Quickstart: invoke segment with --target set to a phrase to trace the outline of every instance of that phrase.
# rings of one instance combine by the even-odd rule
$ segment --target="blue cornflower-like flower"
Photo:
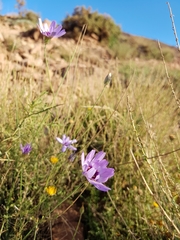
[[[52,21],[50,25],[50,28],[47,23],[44,23],[43,25],[42,20],[43,19],[39,18],[39,22],[38,27],[40,31],[45,37],[50,38],[56,37],[57,38],[62,36],[67,33],[66,32],[64,29],[63,30],[61,25],[57,25],[55,21]]]
[[[71,145],[77,142],[77,140],[75,139],[71,140],[70,138],[65,135],[63,135],[62,139],[58,137],[56,137],[57,141],[62,144],[62,148],[61,151],[64,152],[65,152],[68,147],[70,150],[76,151],[78,149]]]
[[[81,162],[82,166],[83,174],[91,184],[95,186],[97,189],[102,191],[106,192],[111,189],[110,188],[104,185],[105,182],[114,175],[114,169],[112,168],[107,168],[108,162],[106,159],[104,159],[106,153],[102,151],[99,152],[95,154],[95,150],[91,150],[87,156],[85,157],[83,152],[81,156]]]
[[[20,144],[20,148],[23,154],[29,154],[32,149],[31,144],[27,144],[23,146],[24,145]]]

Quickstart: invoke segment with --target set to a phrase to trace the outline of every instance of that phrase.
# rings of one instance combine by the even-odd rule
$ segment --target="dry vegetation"
[[[176,49],[162,44],[162,49],[166,62],[170,78],[168,80],[157,42],[121,33],[118,52],[117,45],[107,46],[88,36],[81,37],[76,41],[70,38],[52,39],[47,46],[47,65],[44,58],[44,47],[42,38],[37,31],[33,21],[26,18],[15,18],[1,17],[2,39],[1,43],[0,102],[1,117],[0,124],[0,170],[1,175],[0,192],[0,235],[2,240],[49,239],[97,239],[101,240],[126,239],[180,239],[180,178],[179,133],[180,129],[179,116],[179,57]],[[105,151],[110,167],[115,168],[115,175],[107,184],[112,190],[107,193],[101,192],[88,184],[82,174],[80,163],[80,158],[82,151],[88,152],[92,149]],[[63,154],[59,153],[60,147],[54,137],[67,135],[78,140],[77,145],[78,149],[73,162],[68,160],[69,152]],[[19,147],[21,143],[32,143],[33,151],[25,157]],[[43,190],[50,185],[54,185],[57,189],[56,195],[50,196]],[[104,80],[108,72],[112,72],[112,82],[104,86]],[[50,156],[57,156],[59,160],[54,166],[50,161]]]

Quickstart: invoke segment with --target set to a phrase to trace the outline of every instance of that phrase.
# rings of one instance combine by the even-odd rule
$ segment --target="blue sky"
[[[67,14],[71,14],[76,6],[82,6],[89,7],[91,6],[93,11],[97,11],[100,13],[104,13],[108,14],[112,17],[116,24],[120,25],[123,31],[134,35],[141,36],[160,41],[173,46],[176,46],[174,35],[172,28],[168,7],[165,0],[67,0],[49,0],[51,1],[26,0],[26,5],[27,9],[32,10],[38,13],[43,19],[47,18],[50,20],[55,20],[59,23],[65,18]],[[180,39],[180,0],[169,0],[173,13],[177,31]],[[14,6],[15,6],[17,0],[1,0],[3,5],[2,9],[1,14],[5,14],[11,12],[15,12]]]

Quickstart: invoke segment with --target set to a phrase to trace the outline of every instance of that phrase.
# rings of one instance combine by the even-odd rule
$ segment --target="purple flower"
[[[68,147],[70,150],[76,151],[78,149],[73,146],[71,145],[77,142],[77,140],[76,139],[70,140],[70,138],[68,137],[65,136],[67,135],[63,135],[62,139],[58,137],[56,137],[57,141],[62,144],[62,148],[61,151],[64,152],[65,152]]]
[[[20,148],[23,154],[29,154],[32,149],[31,144],[27,144],[23,146],[24,145],[20,144]]]
[[[52,21],[50,27],[49,27],[47,23],[44,23],[43,25],[41,18],[39,18],[39,22],[38,26],[41,33],[48,38],[49,38],[58,37],[56,38],[63,36],[66,32],[63,28],[62,30],[62,26],[60,25],[57,26],[55,21]]]
[[[106,153],[102,151],[99,151],[101,152],[95,154],[95,150],[91,150],[85,159],[84,152],[83,152],[81,156],[81,162],[82,166],[83,174],[91,184],[92,184],[98,189],[102,191],[106,192],[111,189],[109,188],[102,183],[104,183],[111,177],[114,175],[114,169],[112,168],[107,168],[108,162],[106,159],[104,159]]]

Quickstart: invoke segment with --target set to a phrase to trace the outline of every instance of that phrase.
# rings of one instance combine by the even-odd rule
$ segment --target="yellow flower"
[[[160,206],[154,201],[153,204],[154,207],[157,208]]]
[[[57,191],[56,187],[54,186],[49,186],[45,188],[45,190],[47,193],[48,194],[51,196],[55,195]]]
[[[52,155],[50,159],[51,163],[55,164],[59,161],[57,157],[53,156]]]

